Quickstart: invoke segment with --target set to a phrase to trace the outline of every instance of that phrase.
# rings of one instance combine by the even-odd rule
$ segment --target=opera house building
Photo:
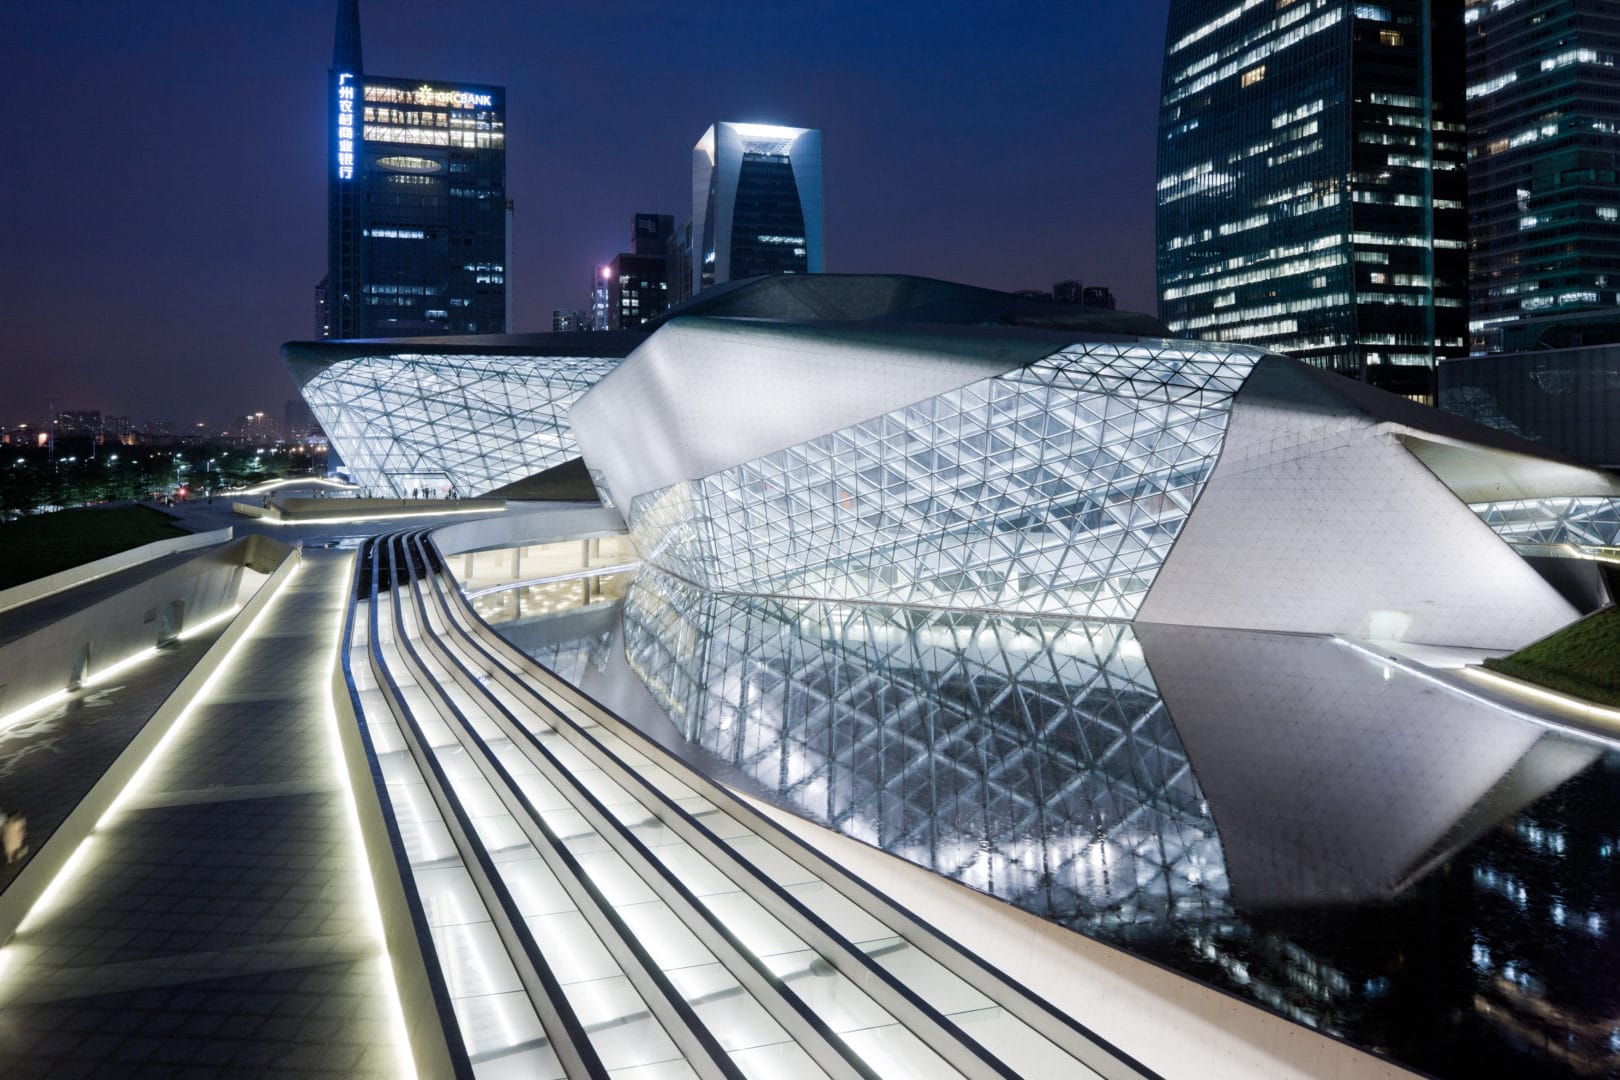
[[[1620,482],[1511,437],[1257,347],[1170,339],[1151,318],[899,276],[806,275],[718,285],[635,332],[290,343],[282,355],[356,484],[377,496],[506,498],[504,513],[366,539],[357,562],[342,663],[378,807],[384,918],[409,928],[390,947],[426,973],[399,985],[419,1071],[444,1075],[1057,1076],[1598,1074],[1620,1067],[1613,993],[1620,765],[1613,732],[1487,682],[1479,663],[1521,649],[1607,604],[1620,528]]]

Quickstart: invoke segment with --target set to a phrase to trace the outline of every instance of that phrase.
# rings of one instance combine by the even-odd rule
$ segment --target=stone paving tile
[[[16,938],[0,983],[0,1076],[392,1076],[397,1070],[377,945],[371,934],[328,731],[326,696],[346,556],[311,554],[212,689],[220,692],[193,710],[141,793],[96,833],[84,872],[68,885],[45,919]]]
[[[28,844],[36,853],[216,639],[218,630],[163,648],[145,663],[132,668],[105,684],[84,689],[60,705],[0,732],[0,808],[18,811],[28,818]],[[0,892],[7,887],[24,865],[20,862],[10,867],[0,866]]]

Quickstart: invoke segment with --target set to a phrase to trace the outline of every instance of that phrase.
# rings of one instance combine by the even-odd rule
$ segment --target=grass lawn
[[[82,508],[26,517],[10,522],[0,523],[0,588],[7,588],[157,540],[185,535],[185,530],[175,527],[170,516],[142,505],[107,508]]]
[[[1606,705],[1620,706],[1620,610],[1610,608],[1598,612],[1508,657],[1486,660],[1484,666],[1507,675]]]

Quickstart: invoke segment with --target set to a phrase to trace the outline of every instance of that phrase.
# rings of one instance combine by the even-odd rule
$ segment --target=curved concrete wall
[[[84,606],[19,633],[0,646],[0,716],[70,685],[88,653],[88,671],[100,670],[161,642],[165,636],[217,614],[236,603],[244,566],[265,567],[274,548],[274,565],[290,548],[257,536],[234,541],[103,597],[91,600]],[[7,620],[26,624],[28,608],[11,613]],[[166,613],[172,604],[183,615],[177,627]]]
[[[165,556],[203,548],[231,541],[234,529],[228,528],[159,540],[0,591],[0,613],[34,601]]]

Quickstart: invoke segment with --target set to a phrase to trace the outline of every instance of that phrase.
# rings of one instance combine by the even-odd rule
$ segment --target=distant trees
[[[249,485],[279,476],[325,470],[325,455],[277,449],[257,452],[236,447],[203,444],[180,447],[135,447],[108,444],[91,450],[88,440],[59,440],[54,459],[45,448],[0,446],[0,517],[8,518],[49,508],[69,507],[114,500],[145,500],[186,487],[195,494]]]

